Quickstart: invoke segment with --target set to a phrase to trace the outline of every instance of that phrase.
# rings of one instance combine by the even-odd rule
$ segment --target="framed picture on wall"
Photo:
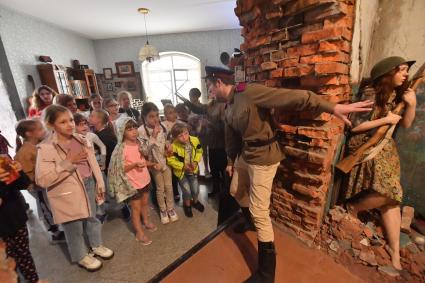
[[[113,83],[107,83],[106,86],[106,90],[109,91],[113,91],[114,85],[113,87]]]
[[[135,82],[131,81],[128,81],[127,84],[127,90],[130,91],[134,91],[136,90],[136,86]]]
[[[103,68],[104,79],[105,78],[107,80],[111,80],[113,79],[113,75],[112,68]]]
[[[117,88],[121,88],[122,83],[119,81],[118,81],[114,83],[115,87]]]
[[[127,61],[129,62],[116,62],[115,64],[118,77],[127,77],[134,76],[134,65],[132,61]]]

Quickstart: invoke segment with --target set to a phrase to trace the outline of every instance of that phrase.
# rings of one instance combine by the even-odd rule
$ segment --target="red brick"
[[[299,57],[295,57],[297,58],[284,59],[282,64],[281,65],[285,68],[297,66],[299,63]]]
[[[278,125],[279,129],[284,132],[289,133],[295,134],[297,130],[297,128],[293,126],[289,125],[282,124]]]
[[[302,77],[301,80],[301,86],[306,87],[317,87],[325,85],[333,85],[338,84],[338,77],[336,76],[329,76],[319,77],[312,75],[310,76]]]
[[[294,183],[292,187],[294,190],[303,195],[307,196],[311,198],[316,198],[320,197],[321,193],[321,192],[316,190],[315,187],[307,186],[306,186],[302,184]]]
[[[316,54],[318,55],[305,56],[300,58],[300,63],[303,64],[310,64],[326,62],[338,62],[349,63],[351,58],[348,54],[341,52],[334,52],[336,53]]]
[[[273,62],[263,62],[261,65],[261,70],[265,71],[268,70],[272,70],[277,68],[277,63]]]
[[[349,41],[344,40],[340,41],[342,40],[338,41],[320,41],[319,46],[319,52],[330,52],[339,51],[350,52],[351,48]]]
[[[353,27],[353,17],[349,16],[342,16],[344,17],[333,18],[329,18],[324,20],[324,28],[341,27],[345,27],[349,29],[352,29]]]
[[[270,43],[271,41],[271,36],[267,35],[265,36],[257,37],[256,39],[252,40],[251,40],[250,44],[250,48],[257,48],[257,47],[265,45]]]
[[[243,26],[251,22],[259,16],[261,15],[261,11],[258,7],[254,7],[253,9],[248,12],[244,13],[239,16],[240,25]]]
[[[329,139],[328,133],[329,132],[324,129],[319,128],[315,127],[299,127],[298,130],[298,134],[302,135],[312,138],[314,138]]]
[[[339,94],[339,95],[347,93],[348,95],[350,92],[350,86],[348,85],[329,85],[318,88],[318,92],[320,93],[328,95],[335,95]]]
[[[335,0],[296,0],[298,1],[293,1],[288,4],[285,8],[284,15],[286,16],[302,12],[324,4],[330,3],[334,3],[337,1]]]
[[[308,44],[306,45],[302,45],[294,47],[289,48],[287,49],[287,53],[288,57],[292,57],[303,56],[311,55],[317,53],[318,49],[318,44]]]
[[[238,16],[249,11],[253,8],[257,1],[255,0],[246,0],[242,1],[237,1],[237,5],[235,9],[235,12]]]
[[[342,27],[333,27],[335,28],[330,28],[321,30],[308,32],[303,34],[302,37],[301,41],[303,44],[316,42],[322,40],[329,39],[342,38],[346,39],[351,40],[352,34],[352,32],[346,28]]]
[[[283,68],[280,68],[276,69],[270,72],[271,79],[272,78],[279,78],[283,77]]]
[[[319,75],[326,74],[348,74],[349,70],[348,66],[347,64],[337,63],[331,62],[333,63],[324,63],[316,64],[314,69],[316,74],[321,74]]]
[[[305,76],[312,73],[314,69],[315,68],[311,65],[298,65],[297,67],[293,67],[287,68],[284,69],[284,77],[300,77]]]
[[[285,60],[286,55],[284,51],[282,50],[278,50],[280,51],[273,52],[271,55],[271,60],[275,62]]]

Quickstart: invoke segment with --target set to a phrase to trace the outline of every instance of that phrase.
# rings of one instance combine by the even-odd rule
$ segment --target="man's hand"
[[[233,174],[233,166],[229,165],[226,167],[226,171],[231,178]]]
[[[348,114],[350,113],[357,112],[367,112],[373,110],[372,106],[374,102],[369,100],[365,100],[367,101],[363,101],[349,104],[336,104],[334,109],[334,113],[333,114],[340,119],[344,121],[344,123],[351,127],[351,123],[348,118]]]

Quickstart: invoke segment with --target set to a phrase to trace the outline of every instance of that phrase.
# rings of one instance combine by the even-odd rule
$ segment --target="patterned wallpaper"
[[[39,55],[47,55],[51,57],[54,63],[67,66],[71,66],[71,60],[76,59],[80,60],[80,64],[87,64],[90,68],[97,69],[96,60],[94,50],[93,41],[77,34],[51,25],[38,20],[26,15],[15,12],[0,6],[0,33],[18,91],[21,101],[25,102],[25,98],[32,93],[31,85],[27,79],[27,75],[32,75],[35,81],[36,87],[40,85],[40,79],[36,67]]]

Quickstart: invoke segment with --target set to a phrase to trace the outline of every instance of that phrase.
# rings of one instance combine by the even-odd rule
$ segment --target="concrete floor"
[[[184,216],[181,201],[177,208],[179,218],[177,222],[164,225],[160,223],[156,210],[151,210],[151,218],[158,227],[157,231],[152,233],[147,232],[153,243],[146,247],[135,241],[130,225],[120,218],[119,210],[111,211],[111,216],[103,226],[103,240],[105,245],[115,251],[115,257],[109,261],[104,261],[104,267],[99,271],[91,274],[75,265],[70,264],[66,245],[51,245],[48,240],[48,235],[43,224],[36,215],[36,208],[34,199],[25,191],[24,195],[34,211],[28,222],[30,233],[30,245],[40,278],[45,279],[52,283],[71,282],[145,282],[171,263],[215,229],[217,221],[216,200],[207,198],[207,185],[201,185],[200,201],[207,207],[202,214],[194,209],[194,217],[190,219]]]

